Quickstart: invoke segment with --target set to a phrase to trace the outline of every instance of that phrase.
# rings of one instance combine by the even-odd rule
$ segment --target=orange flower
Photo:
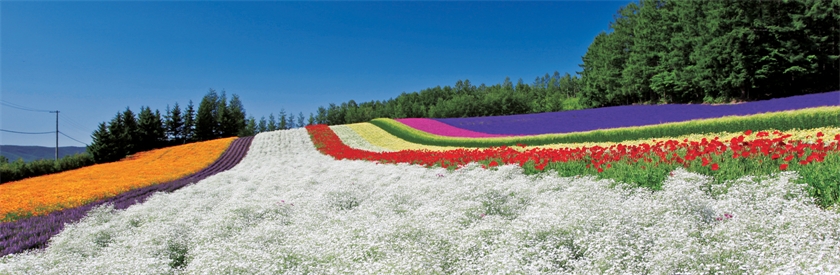
[[[226,138],[159,149],[135,154],[117,162],[100,164],[60,173],[25,179],[0,185],[0,220],[7,221],[19,215],[42,215],[56,210],[75,207],[104,198],[111,197],[129,190],[174,180],[197,172],[213,163],[228,147],[235,138]]]

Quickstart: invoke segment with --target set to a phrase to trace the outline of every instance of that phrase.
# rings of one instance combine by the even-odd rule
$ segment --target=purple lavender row
[[[57,211],[41,216],[36,216],[6,223],[0,223],[0,257],[10,254],[22,252],[29,249],[41,249],[46,248],[49,239],[60,232],[66,224],[76,222],[85,217],[88,211],[103,204],[112,204],[115,209],[125,209],[132,205],[142,203],[157,192],[171,192],[231,168],[238,164],[245,156],[254,137],[237,138],[214,163],[194,174],[165,183],[134,189],[110,198],[105,199],[81,206]]]
[[[446,124],[471,131],[490,134],[511,135],[528,135],[554,133],[565,133],[624,127],[651,125],[670,122],[676,122],[736,115],[750,115],[768,112],[774,112],[824,106],[840,106],[840,91],[813,94],[737,104],[719,105],[689,104],[637,105],[609,107],[581,110],[519,115],[484,117],[434,119]]]

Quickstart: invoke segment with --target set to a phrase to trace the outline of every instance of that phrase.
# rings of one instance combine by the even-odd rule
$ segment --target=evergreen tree
[[[264,116],[262,116],[258,124],[257,128],[259,133],[270,131],[266,120]]]
[[[288,129],[292,129],[297,128],[297,126],[295,122],[295,118],[294,114],[290,114],[292,113],[288,114],[287,123],[287,127]]]
[[[315,118],[316,125],[317,124],[326,124],[328,123],[327,116],[327,111],[323,106],[319,106],[317,110],[317,114]]]
[[[223,90],[217,99],[216,103],[216,107],[214,111],[214,116],[216,120],[214,131],[215,138],[227,136],[226,128],[225,124],[226,122],[225,120],[228,115],[226,113],[228,112],[227,105],[227,101],[226,92]],[[230,135],[235,135],[235,132]]]
[[[91,155],[96,163],[102,163],[114,161],[119,159],[118,152],[115,147],[116,143],[115,137],[111,133],[105,122],[101,122],[90,138],[92,138],[92,143],[87,148],[88,153]],[[118,116],[114,119],[119,119],[119,114]]]
[[[136,117],[132,111],[127,107],[122,116],[122,132],[118,131],[119,135],[119,139],[123,145],[122,148],[123,155],[122,157],[130,155],[138,151],[136,145],[138,141],[137,135],[138,133],[138,125]]]
[[[230,118],[230,124],[229,128],[230,133],[234,135],[245,136],[252,136],[255,134],[243,135],[238,135],[243,131],[251,133],[253,131],[245,131],[248,122],[245,118],[245,107],[237,94],[233,94],[228,105],[227,113]]]
[[[249,116],[246,123],[244,128],[239,132],[238,136],[242,137],[249,136],[253,136],[257,134],[258,133],[257,128],[257,124],[255,119],[253,116]]]
[[[153,113],[149,107],[141,107],[141,111],[138,116],[138,127],[136,139],[135,150],[136,152],[145,151],[157,148],[162,147],[165,140],[165,129],[160,117],[159,111]]]
[[[197,140],[209,140],[217,138],[218,128],[218,123],[217,118],[218,112],[217,108],[219,103],[219,97],[215,90],[211,89],[203,98],[199,105],[196,117],[195,135]]]
[[[282,107],[281,110],[278,115],[278,125],[277,129],[280,130],[284,130],[289,128],[288,122],[287,119],[286,112]]]
[[[231,99],[223,116],[223,130],[224,136],[233,136],[238,135],[245,130],[246,124],[246,116],[245,112],[244,107],[241,102],[238,95],[233,94]]]
[[[197,140],[195,133],[195,111],[194,106],[192,100],[190,100],[186,109],[183,115],[183,119],[184,123],[182,132],[183,136],[184,143]]]
[[[299,112],[297,119],[297,126],[300,127],[304,127],[306,125],[305,122],[305,118],[303,112]]]
[[[268,132],[269,131],[273,131],[278,130],[278,127],[277,122],[272,112],[269,116],[267,127]]]
[[[316,120],[313,113],[310,113],[307,123],[307,125],[314,125],[316,122]]]
[[[184,131],[185,125],[182,113],[180,107],[176,101],[171,111],[167,105],[167,113],[165,121],[165,126],[170,140],[172,144],[179,143],[183,143],[182,141],[184,138]]]

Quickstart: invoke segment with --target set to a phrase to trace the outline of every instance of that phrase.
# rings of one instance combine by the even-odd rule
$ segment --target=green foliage
[[[57,161],[50,159],[45,159],[28,162],[24,162],[22,158],[10,163],[6,160],[0,163],[0,183],[15,181],[27,178],[71,170],[94,164],[94,157],[90,154],[84,153],[65,156]]]
[[[248,121],[246,119],[245,109],[238,95],[233,94],[231,100],[227,105],[227,109],[222,116],[220,123],[222,131],[221,132],[222,137],[239,136],[249,136],[254,134],[246,135],[243,131],[246,129]]]
[[[247,120],[245,127],[240,131],[238,135],[242,137],[243,136],[253,136],[257,134],[258,132],[258,127],[255,119],[252,115]]]
[[[173,109],[171,109],[167,106],[164,123],[167,136],[169,140],[176,142],[185,140],[185,121],[184,114],[181,113],[181,109],[177,102],[174,105]]]
[[[624,105],[634,103],[730,101],[735,98],[743,100],[755,100],[834,90],[838,89],[837,76],[840,70],[836,43],[840,38],[836,23],[840,18],[837,1],[680,1],[642,0],[621,8],[610,26],[610,30],[596,37],[583,58],[581,77],[584,84],[584,98],[594,106]]]
[[[188,141],[196,141],[195,130],[195,111],[194,106],[192,100],[190,100],[186,110],[185,110],[183,119],[184,121],[183,138],[185,143]]]
[[[790,111],[769,113],[746,116],[732,116],[720,118],[654,125],[562,134],[550,134],[520,137],[483,138],[479,139],[438,136],[412,128],[391,119],[375,119],[370,122],[391,134],[410,142],[427,145],[442,146],[471,147],[514,146],[518,144],[541,145],[564,143],[605,142],[618,142],[629,140],[647,139],[691,134],[721,132],[738,132],[748,130],[757,131],[771,129],[783,131],[793,129],[804,129],[824,127],[840,127],[840,107],[821,107]]]
[[[161,147],[167,142],[166,131],[164,124],[159,112],[157,110],[153,113],[149,107],[141,107],[141,111],[138,117],[138,124],[136,134],[137,140],[135,145],[136,147],[135,151],[145,151]]]
[[[340,104],[331,103],[327,108],[319,107],[317,114],[313,116],[313,123],[332,125],[363,122],[376,118],[433,117],[439,118],[448,117],[469,117],[516,114],[581,109],[589,107],[578,95],[581,90],[579,78],[568,74],[562,75],[556,71],[553,76],[548,74],[543,77],[537,77],[533,84],[526,84],[520,79],[515,86],[508,77],[505,83],[488,86],[482,84],[477,87],[468,80],[458,80],[454,86],[434,87],[411,93],[403,93],[395,99],[357,103],[353,100]]]
[[[204,96],[199,105],[196,117],[195,135],[197,140],[210,140],[216,138],[220,132],[218,121],[218,110],[220,98],[214,89],[210,89],[208,93]]]
[[[283,130],[285,129],[289,129],[289,127],[285,109],[280,108],[282,109],[281,110],[278,114],[278,129]]]

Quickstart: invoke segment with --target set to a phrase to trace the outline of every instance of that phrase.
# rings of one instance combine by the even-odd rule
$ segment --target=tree
[[[197,140],[195,134],[195,113],[194,106],[192,100],[190,100],[186,110],[183,115],[184,126],[183,127],[183,139],[185,144],[188,141],[193,141]]]
[[[264,116],[262,116],[258,124],[257,128],[259,133],[270,131],[266,120]]]
[[[138,122],[135,148],[136,152],[145,151],[162,147],[165,141],[165,129],[160,117],[159,111],[152,112],[149,107],[141,107],[141,111],[138,116]]]
[[[278,124],[272,112],[269,116],[267,127],[268,132],[269,131],[273,131],[278,130]]]
[[[289,128],[289,127],[286,115],[286,112],[282,107],[281,110],[278,114],[278,124],[279,122],[277,129],[280,130],[284,130]]]
[[[240,131],[238,135],[241,137],[249,136],[253,136],[257,134],[258,133],[257,129],[257,125],[254,117],[253,116],[249,116],[246,123],[245,127]]]
[[[197,140],[210,140],[218,137],[218,125],[217,116],[218,112],[217,110],[219,97],[215,90],[211,89],[203,98],[199,106],[196,118],[195,135]]]
[[[304,127],[306,125],[305,122],[305,118],[303,112],[299,112],[297,119],[297,126],[300,127]]]
[[[238,95],[233,94],[229,104],[228,103],[227,108],[223,115],[223,136],[231,136],[240,135],[244,130],[246,126],[246,116],[244,108],[240,99]]]
[[[326,124],[328,123],[327,116],[327,108],[326,110],[323,106],[319,106],[317,110],[317,114],[315,118],[316,124]]]
[[[114,147],[116,142],[115,138],[111,133],[106,123],[105,122],[101,122],[96,130],[91,134],[92,142],[87,148],[88,153],[91,155],[96,163],[104,163],[114,161],[119,159],[118,149]],[[119,119],[119,115],[114,119]]]
[[[183,140],[185,136],[184,133],[184,119],[177,101],[171,111],[167,105],[166,121],[165,125],[167,132],[167,134],[172,142],[173,143]]]
[[[314,125],[316,122],[316,120],[313,113],[310,113],[307,123],[307,125]]]
[[[227,136],[226,129],[225,124],[224,126],[227,110],[227,101],[226,92],[223,90],[217,99],[216,103],[216,107],[214,111],[214,116],[216,119],[216,126],[214,130],[215,137],[222,137]],[[234,133],[230,135],[235,135],[235,131]]]
[[[122,131],[117,131],[119,139],[121,144],[122,152],[123,153],[122,157],[133,154],[137,151],[136,145],[138,141],[137,137],[138,129],[138,125],[137,120],[133,112],[127,107],[122,116]]]

